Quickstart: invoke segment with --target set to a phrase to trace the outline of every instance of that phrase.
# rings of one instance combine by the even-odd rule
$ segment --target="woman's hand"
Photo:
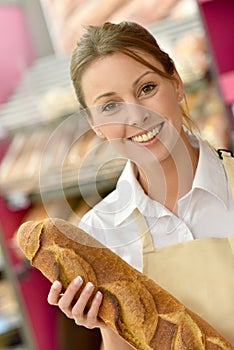
[[[81,290],[83,286],[83,282],[82,278],[78,276],[68,286],[64,294],[61,295],[62,285],[59,281],[55,281],[52,285],[48,297],[48,303],[52,305],[57,305],[66,316],[74,320],[76,324],[90,329],[95,328],[100,328],[103,340],[100,349],[105,350],[105,349],[120,350],[132,350],[133,348],[123,339],[102,321],[98,317],[98,313],[102,300],[103,295],[99,291],[95,294],[89,307],[88,306],[89,302],[93,295],[94,286],[89,281],[85,286],[80,295],[78,300],[74,303],[74,299],[77,292]]]
[[[83,326],[90,329],[98,327],[99,328],[106,328],[105,323],[101,321],[98,317],[98,313],[102,300],[102,295],[99,291],[95,294],[88,309],[87,305],[93,295],[94,285],[90,282],[87,283],[81,293],[78,300],[74,303],[74,298],[76,294],[83,286],[83,282],[82,277],[78,276],[70,283],[66,290],[64,294],[61,295],[62,285],[59,281],[55,281],[52,285],[50,291],[48,295],[48,303],[52,305],[57,305],[64,314],[69,318],[73,319],[77,325]]]

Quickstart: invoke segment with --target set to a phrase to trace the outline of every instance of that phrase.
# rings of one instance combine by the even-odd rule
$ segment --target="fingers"
[[[67,288],[65,293],[60,298],[58,302],[58,305],[61,310],[65,313],[67,317],[72,318],[73,318],[72,311],[73,305],[73,301],[77,293],[80,289],[83,283],[82,277],[78,276],[71,282]]]
[[[85,308],[89,300],[92,295],[94,287],[92,283],[90,282],[88,282],[82,292],[80,296],[78,301],[74,306],[72,310],[73,315],[75,310],[77,317],[78,320],[79,314],[81,315],[85,312]]]
[[[55,281],[52,285],[50,290],[48,296],[47,300],[50,305],[57,305],[60,297],[60,294],[62,290],[62,285],[59,281]]]
[[[98,291],[93,298],[94,286],[91,282],[87,283],[80,294],[79,299],[74,303],[74,299],[78,292],[81,288],[83,284],[82,277],[78,276],[70,283],[63,295],[61,295],[62,287],[61,283],[59,281],[55,281],[52,285],[50,291],[48,295],[48,300],[49,304],[53,305],[57,305],[65,315],[69,318],[73,318],[76,324],[84,326],[88,328],[104,327],[103,322],[99,321],[98,316],[99,309],[102,301],[102,293]],[[92,303],[89,302],[93,296]]]
[[[76,303],[72,309],[72,315],[77,325],[82,325],[88,328],[94,328],[99,326],[100,328],[100,321],[98,321],[98,314],[99,310],[102,300],[102,293],[98,291],[95,295],[89,308],[87,312],[85,312],[85,310],[86,306],[92,295],[93,289],[94,289],[92,284],[88,282],[81,294],[79,299]]]
[[[69,317],[72,317],[71,311],[72,307],[72,303],[76,294],[79,290],[83,283],[82,277],[78,276],[71,282],[67,288],[65,294],[61,295],[62,290],[62,286],[61,282],[57,281],[54,282],[51,287],[47,299],[49,304],[54,305],[58,305],[61,310]]]

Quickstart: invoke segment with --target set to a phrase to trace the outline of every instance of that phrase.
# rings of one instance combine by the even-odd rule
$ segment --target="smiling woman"
[[[92,128],[98,136],[106,140],[128,161],[116,185],[116,189],[99,203],[84,216],[79,226],[111,249],[131,265],[156,281],[193,311],[199,314],[228,340],[234,344],[233,328],[234,320],[234,277],[223,247],[224,240],[234,234],[234,203],[224,167],[221,161],[207,143],[191,132],[191,123],[181,104],[185,99],[183,84],[174,64],[168,54],[161,50],[154,37],[144,28],[136,23],[122,22],[118,24],[106,23],[98,27],[88,26],[72,55],[71,66],[71,76],[78,100]],[[99,308],[102,302],[102,295],[99,291],[93,296],[93,285],[89,283],[83,288],[81,278],[77,277],[68,287],[65,293],[61,296],[61,284],[57,281],[52,285],[48,298],[49,303],[56,305],[69,317],[74,319],[77,324],[90,328],[100,327],[103,339],[102,349],[131,349],[130,345],[126,343],[98,319]],[[215,254],[211,256],[211,252],[216,251],[216,246],[223,264],[221,269]],[[74,295],[81,289],[80,299],[73,303]],[[224,289],[215,288],[221,279]],[[217,304],[221,306],[217,313]]]

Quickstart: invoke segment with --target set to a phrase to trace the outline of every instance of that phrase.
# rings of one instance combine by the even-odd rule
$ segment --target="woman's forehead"
[[[130,70],[132,68],[133,70],[140,71],[150,67],[154,67],[159,70],[164,71],[162,64],[153,56],[147,53],[141,52],[136,52],[139,57],[139,61],[137,58],[130,56],[126,53],[120,52],[114,52],[109,54],[95,58],[92,62],[90,62],[84,70],[80,78],[81,85],[84,89],[84,85],[91,83],[94,78],[99,74],[103,74],[103,79],[105,72],[113,73],[107,77],[111,79],[117,69],[118,72],[124,71],[123,72]]]
[[[130,48],[125,51],[114,51],[101,56],[95,57],[87,66],[84,70],[85,71],[94,65],[96,66],[103,61],[108,63],[120,60],[124,60],[128,61],[133,64],[136,62],[139,64],[144,65],[144,66],[148,63],[158,68],[159,67],[163,68],[162,67],[162,65],[158,59],[154,55],[139,49],[131,48]],[[146,63],[145,65],[143,61],[147,62]]]
[[[148,71],[153,71],[152,69],[125,54],[117,52],[110,55],[99,58],[92,62],[82,75],[81,81],[80,81],[84,96],[87,104],[93,104],[97,96],[111,92],[119,92],[126,87],[124,85],[131,85],[143,74]],[[151,57],[149,63],[158,68],[158,69],[162,69],[162,67],[158,61]]]

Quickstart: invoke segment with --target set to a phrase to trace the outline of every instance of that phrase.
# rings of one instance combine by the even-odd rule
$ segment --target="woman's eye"
[[[102,106],[102,111],[105,112],[110,112],[117,108],[119,104],[115,102],[109,102]]]
[[[105,116],[110,116],[115,115],[121,110],[121,106],[124,105],[120,102],[119,102],[110,101],[103,104],[98,105],[95,110],[96,116],[102,117]]]
[[[141,90],[141,94],[147,94],[151,93],[155,88],[157,86],[153,83],[149,83],[145,85],[144,85]]]

